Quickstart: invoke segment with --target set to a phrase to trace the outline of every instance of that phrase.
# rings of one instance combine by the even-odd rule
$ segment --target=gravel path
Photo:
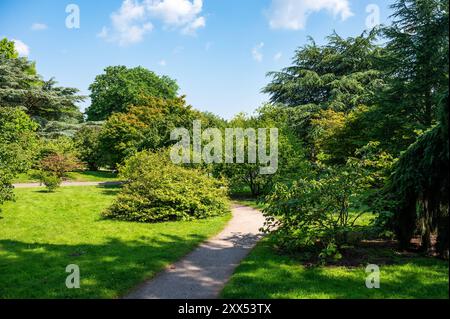
[[[233,217],[222,232],[202,244],[192,252],[179,261],[172,265],[152,279],[142,284],[123,298],[129,299],[202,299],[217,298],[220,292],[232,274],[235,268],[262,236],[258,229],[263,226],[264,218],[261,212],[246,206],[234,206],[232,210]]]
[[[70,181],[66,181],[61,183],[61,186],[108,186],[119,185],[122,183],[118,181],[113,181],[93,182],[80,182]],[[43,187],[45,186],[39,183],[18,183],[12,185],[16,188],[28,188]]]

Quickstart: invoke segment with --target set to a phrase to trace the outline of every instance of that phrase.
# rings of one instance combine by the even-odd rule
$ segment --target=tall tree
[[[414,234],[420,235],[422,239],[421,245],[424,250],[429,250],[431,246],[431,234],[438,233],[438,252],[448,259],[449,249],[449,201],[448,194],[450,190],[449,165],[448,114],[448,93],[447,91],[441,110],[439,123],[419,137],[401,156],[395,167],[387,187],[387,197],[395,199],[396,225],[396,231],[402,247],[407,249]]]
[[[213,176],[225,176],[229,180],[231,191],[237,193],[246,193],[250,192],[252,196],[259,196],[268,194],[277,182],[289,182],[303,173],[305,168],[305,160],[304,151],[299,143],[298,139],[287,124],[286,117],[288,112],[285,107],[266,104],[259,108],[253,115],[249,116],[244,113],[240,113],[233,118],[226,124],[226,128],[241,129],[244,136],[233,138],[234,144],[232,148],[233,162],[229,163],[225,162],[212,165]],[[271,144],[277,143],[276,170],[271,174],[261,174],[261,168],[270,165],[258,156],[252,164],[249,157],[249,152],[252,139],[255,144],[254,151],[259,152],[260,143],[265,142],[267,147],[266,152],[272,152]],[[276,141],[270,139],[269,128],[276,128],[278,131],[278,136]],[[244,163],[238,162],[238,150],[243,150],[243,157]],[[222,129],[222,141],[224,146],[227,143],[225,135],[225,129]],[[265,138],[258,133],[259,128],[264,129],[266,134]],[[251,133],[246,135],[246,129],[254,130],[254,138]]]
[[[81,120],[82,116],[76,104],[84,99],[84,97],[77,95],[78,90],[74,88],[57,87],[54,78],[44,82],[41,77],[34,72],[34,64],[25,58],[8,58],[0,55],[0,107],[24,107],[26,113],[39,122],[54,121],[65,121],[71,119]]]
[[[400,0],[392,6],[395,11],[393,25],[383,30],[388,38],[387,55],[384,59],[387,73],[387,86],[380,104],[381,114],[389,114],[391,118],[402,118],[401,129],[402,134],[416,137],[410,132],[414,130],[419,131],[419,137],[406,149],[395,166],[386,192],[396,200],[395,213],[396,211],[397,232],[401,245],[407,247],[413,234],[421,234],[423,250],[428,250],[431,246],[431,233],[438,232],[438,251],[448,259],[449,240],[448,233],[449,204],[448,200],[449,184],[448,166],[449,160],[448,127],[449,29],[448,2],[441,0]],[[382,121],[384,116],[379,116]],[[420,131],[425,131],[422,135]]]
[[[280,72],[269,72],[268,76],[272,77],[272,81],[262,91],[270,95],[271,102],[284,104],[290,106],[316,105],[322,108],[331,108],[337,111],[349,111],[358,105],[367,103],[376,87],[379,74],[376,69],[376,58],[380,49],[374,42],[377,33],[373,31],[353,38],[344,39],[335,33],[327,37],[328,43],[322,46],[317,45],[310,37],[310,43],[298,49],[293,59],[293,65],[284,69]]]
[[[417,136],[414,131],[427,129],[436,122],[437,114],[441,97],[448,87],[449,51],[449,21],[448,10],[449,6],[447,0],[400,0],[391,6],[394,11],[392,24],[382,30],[388,41],[382,60],[387,84],[379,96],[378,109],[379,116],[376,120],[381,123],[380,130],[384,131],[391,126],[390,120],[397,118],[395,130],[390,129],[393,144],[405,139],[400,148],[405,149],[404,145],[412,143]]]
[[[32,160],[33,152],[36,140],[35,132],[37,125],[24,111],[17,108],[9,107],[0,107],[0,205],[5,201],[13,198],[11,181],[17,173],[24,172],[30,167]]]
[[[140,105],[130,107],[127,112],[120,112],[112,114],[105,123],[100,131],[99,140],[100,150],[102,157],[102,164],[113,167],[120,163],[126,158],[142,150],[156,150],[163,147],[166,147],[174,143],[170,138],[170,132],[175,128],[180,127],[184,127],[188,128],[192,126],[192,121],[197,118],[199,114],[191,109],[191,106],[187,105],[183,97],[172,99],[166,99],[151,97]]]
[[[371,104],[375,94],[383,84],[382,77],[377,60],[382,50],[374,43],[378,32],[374,30],[356,37],[344,39],[335,33],[329,36],[327,44],[319,46],[311,38],[310,43],[298,49],[295,54],[293,61],[293,65],[284,69],[280,72],[271,72],[267,74],[273,79],[262,91],[268,93],[272,102],[280,103],[293,109],[289,112],[288,120],[300,138],[310,150],[311,159],[315,159],[319,152],[317,141],[330,134],[322,129],[319,125],[323,119],[327,122],[329,118],[342,119],[358,107]]]
[[[178,86],[175,81],[166,76],[158,76],[153,72],[142,67],[130,68],[123,66],[110,66],[105,69],[105,73],[97,76],[89,88],[91,91],[91,105],[87,110],[88,120],[95,121],[99,121],[107,119],[112,114],[118,112],[125,112],[130,105],[139,105],[145,102],[148,97],[154,97],[168,99],[172,99],[177,96]]]
[[[18,58],[18,54],[16,50],[15,49],[14,42],[12,41],[10,41],[6,38],[2,38],[4,39],[0,40],[0,56],[10,59],[14,58]]]

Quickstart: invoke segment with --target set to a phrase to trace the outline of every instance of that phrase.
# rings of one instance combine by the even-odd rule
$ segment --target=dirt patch
[[[398,242],[394,240],[384,240],[380,239],[376,240],[364,240],[354,246],[349,247],[345,247],[341,249],[342,258],[338,260],[331,260],[325,265],[328,267],[335,267],[339,266],[352,267],[358,267],[369,264],[385,265],[396,264],[406,262],[409,258],[413,258],[421,256],[426,256],[435,257],[433,253],[423,253],[420,249],[420,238],[416,238],[411,241],[411,248],[407,250],[398,250]],[[303,266],[309,267],[313,267],[321,265],[321,260],[317,257],[318,253],[316,252],[302,252],[302,254],[297,256]]]

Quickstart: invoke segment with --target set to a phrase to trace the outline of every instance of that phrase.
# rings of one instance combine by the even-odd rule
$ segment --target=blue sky
[[[259,91],[268,83],[266,72],[280,69],[289,65],[295,49],[306,42],[307,36],[311,36],[319,43],[323,43],[326,36],[335,30],[342,36],[355,36],[367,28],[367,23],[385,23],[391,13],[389,6],[393,1],[381,0],[171,0],[73,0],[69,1],[53,0],[0,0],[0,36],[15,40],[22,54],[37,62],[38,72],[47,78],[54,76],[60,85],[76,87],[84,94],[89,95],[88,85],[109,65],[143,66],[160,74],[165,74],[177,80],[180,86],[180,93],[185,94],[188,102],[196,108],[213,112],[228,119],[240,111],[250,113],[269,98]],[[66,28],[66,6],[74,3],[79,8],[80,28]],[[379,9],[379,19],[371,19],[376,16]],[[89,100],[82,107],[89,105]]]

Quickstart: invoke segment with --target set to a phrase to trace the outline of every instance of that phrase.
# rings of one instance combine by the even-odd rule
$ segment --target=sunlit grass
[[[277,253],[272,247],[268,239],[263,239],[237,269],[222,293],[223,298],[282,298],[301,299],[355,298],[449,298],[448,282],[449,268],[449,263],[435,258],[423,257],[407,257],[393,256],[393,264],[380,265],[380,289],[368,289],[365,284],[366,276],[365,265],[354,267],[321,266],[309,267],[304,266],[298,256],[290,256]],[[371,256],[367,256],[370,264]]]
[[[119,181],[117,174],[110,171],[102,170],[97,171],[81,171],[71,172],[67,173],[66,179],[70,181],[84,182]],[[39,181],[36,175],[37,171],[31,170],[29,172],[20,174],[13,180],[13,183],[30,183]]]
[[[223,298],[287,298],[291,299],[340,298],[449,298],[448,283],[449,263],[435,258],[411,256],[404,257],[397,255],[395,251],[385,248],[368,250],[367,263],[376,263],[380,260],[387,259],[391,260],[392,264],[380,266],[381,274],[381,289],[368,289],[365,285],[366,274],[364,265],[356,267],[326,266],[304,267],[303,262],[307,254],[287,255],[275,250],[270,242],[269,238],[262,240],[237,269],[222,293]],[[357,219],[356,226],[369,226],[376,216],[370,213],[364,213]],[[245,200],[239,199],[238,203],[256,208],[263,208],[262,204],[250,199]],[[357,212],[350,212],[351,221],[357,216]]]
[[[17,200],[3,205],[0,215],[0,298],[110,298],[122,295],[135,285],[152,276],[169,264],[185,255],[201,242],[222,229],[231,215],[188,222],[170,222],[154,224],[147,224],[100,219],[100,212],[110,205],[119,188],[81,187],[65,187],[59,189],[54,193],[48,193],[39,189],[15,189]],[[65,269],[68,264],[75,264],[80,267],[81,277],[81,287],[77,289],[68,289],[65,285],[66,274]]]

